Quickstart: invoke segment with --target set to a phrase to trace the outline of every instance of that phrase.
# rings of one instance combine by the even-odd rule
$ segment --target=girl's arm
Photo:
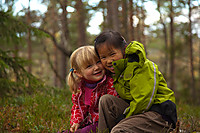
[[[79,107],[78,103],[78,99],[79,93],[75,94],[72,94],[72,101],[73,105],[71,111],[71,118],[70,125],[73,126],[75,124],[80,124],[81,123],[83,119],[82,120],[81,109]]]
[[[118,94],[114,87],[113,82],[114,81],[111,77],[107,77],[109,78],[106,80],[108,80],[107,85],[107,94],[113,95],[114,96],[118,96]]]
[[[80,126],[80,124],[74,123],[70,128],[71,133],[72,132],[75,132]]]

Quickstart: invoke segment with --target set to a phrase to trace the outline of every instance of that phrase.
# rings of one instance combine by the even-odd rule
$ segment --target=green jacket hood
[[[146,55],[145,50],[143,44],[140,43],[136,41],[132,41],[127,47],[125,50],[125,57],[128,57],[129,59],[129,56],[132,57],[130,56],[134,57],[131,55],[136,54],[138,57],[139,55],[139,66],[142,67],[146,59]]]

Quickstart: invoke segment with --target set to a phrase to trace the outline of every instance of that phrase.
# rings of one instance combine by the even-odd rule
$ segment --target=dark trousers
[[[153,111],[149,111],[141,114],[131,116],[127,118],[123,119],[118,123],[117,119],[122,115],[124,111],[129,105],[127,102],[120,98],[115,97],[111,95],[105,95],[100,98],[99,107],[99,117],[98,132],[101,133],[105,133],[109,132],[114,133],[124,132],[129,133],[142,133],[146,132],[151,133],[162,133],[171,131],[171,129],[167,121],[164,120],[161,115]]]

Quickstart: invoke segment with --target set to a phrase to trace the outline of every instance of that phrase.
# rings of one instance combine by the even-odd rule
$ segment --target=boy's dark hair
[[[101,33],[101,34],[97,36],[94,42],[95,50],[98,56],[99,56],[98,54],[98,50],[97,50],[103,43],[107,45],[108,48],[114,47],[112,48],[120,49],[124,54],[124,50],[127,44],[125,40],[121,35],[120,33],[115,31],[109,30],[110,31],[105,31]]]

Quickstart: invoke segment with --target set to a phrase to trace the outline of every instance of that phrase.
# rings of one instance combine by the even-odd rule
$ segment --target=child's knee
[[[111,100],[113,96],[114,98],[114,96],[107,94],[106,94],[102,96],[101,97],[99,101],[99,103],[102,107],[102,105],[109,105],[109,104]]]

